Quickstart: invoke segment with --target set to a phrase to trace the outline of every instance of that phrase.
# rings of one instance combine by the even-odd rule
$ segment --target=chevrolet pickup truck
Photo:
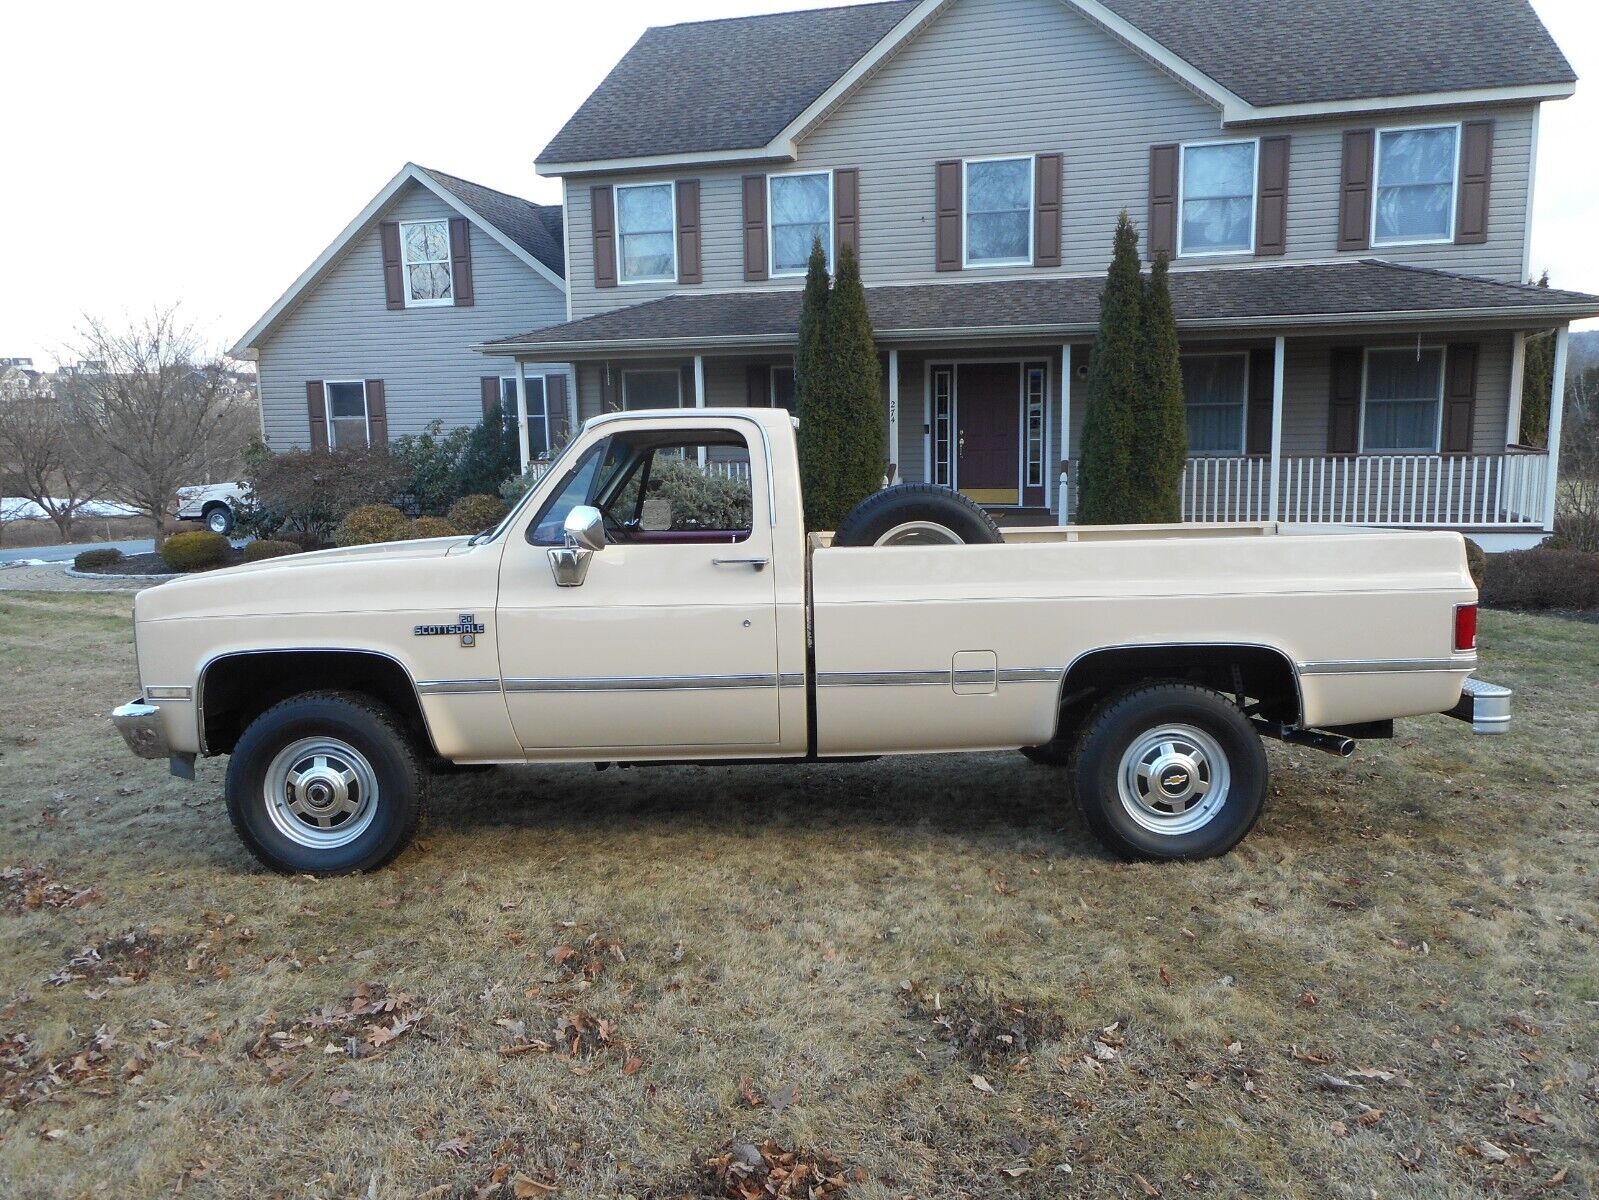
[[[1179,860],[1225,853],[1255,824],[1268,790],[1263,735],[1347,755],[1358,738],[1391,736],[1393,719],[1444,712],[1496,733],[1509,723],[1509,690],[1474,680],[1476,600],[1461,536],[1452,532],[1317,530],[1262,524],[994,529],[980,509],[945,489],[905,484],[870,496],[835,533],[806,533],[792,419],[782,410],[696,409],[605,414],[592,420],[498,528],[475,535],[307,553],[176,580],[141,592],[134,603],[139,697],[112,715],[132,750],[192,779],[196,756],[228,755],[226,802],[237,833],[261,861],[277,871],[331,874],[378,868],[407,846],[425,817],[430,769],[509,763],[819,762],[935,752],[1019,750],[1059,770],[1059,795],[1074,796],[1088,826],[1114,853]]]

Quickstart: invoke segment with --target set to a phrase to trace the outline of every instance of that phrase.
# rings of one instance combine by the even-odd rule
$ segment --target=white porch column
[[[1073,382],[1072,361],[1072,349],[1070,344],[1064,344],[1061,349],[1061,385],[1059,470],[1056,505],[1059,522],[1063,525],[1067,523],[1069,516],[1069,475],[1068,468],[1071,446],[1070,437],[1071,402]]]
[[[888,353],[888,451],[887,458],[889,466],[888,475],[889,485],[900,482],[897,464],[899,448],[899,358],[897,349],[890,349]]]
[[[1544,515],[1544,530],[1553,533],[1556,506],[1561,437],[1563,425],[1563,405],[1568,357],[1569,325],[1560,325],[1555,332],[1555,340],[1548,429],[1548,448],[1546,489]]]
[[[1274,340],[1273,385],[1268,518],[1273,524],[1279,520],[1279,497],[1281,482],[1281,461],[1282,427],[1284,406],[1285,356],[1285,337],[1279,334]]]
[[[1507,446],[1519,441],[1523,396],[1526,343],[1527,333],[1519,331],[1513,334],[1509,394],[1506,424],[1505,442]]]
[[[521,470],[526,473],[530,460],[530,447],[527,412],[525,361],[519,357],[516,361],[516,399],[519,446]]]
[[[706,391],[703,355],[695,355],[693,359],[693,367],[695,398],[695,407],[703,409],[706,405]],[[698,464],[701,470],[705,470],[707,463],[707,452],[705,446],[701,445],[698,454]]]

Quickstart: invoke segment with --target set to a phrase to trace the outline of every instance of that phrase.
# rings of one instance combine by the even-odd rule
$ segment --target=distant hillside
[[[1599,330],[1573,331],[1570,337],[1568,371],[1583,370],[1590,366],[1599,365]]]

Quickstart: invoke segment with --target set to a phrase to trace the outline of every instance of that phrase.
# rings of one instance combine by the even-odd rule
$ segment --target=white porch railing
[[[1277,517],[1282,522],[1510,529],[1544,528],[1548,459],[1544,452],[1507,451],[1493,454],[1456,455],[1286,456],[1280,462]],[[1271,460],[1263,455],[1188,458],[1181,483],[1182,519],[1186,522],[1245,522],[1270,520]],[[1078,463],[1072,462],[1068,502],[1075,520]]]

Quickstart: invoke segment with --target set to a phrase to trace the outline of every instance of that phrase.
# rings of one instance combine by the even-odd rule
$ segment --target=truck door
[[[684,750],[755,748],[779,742],[778,665],[772,535],[765,505],[752,505],[752,495],[766,495],[766,460],[752,451],[741,422],[686,428],[680,421],[655,428],[630,423],[577,459],[565,483],[528,525],[526,536],[512,536],[502,557],[497,624],[499,656],[509,714],[522,746],[543,757],[681,757]],[[547,549],[562,544],[565,517],[580,503],[595,506],[604,517],[607,545],[588,556],[586,575],[578,586],[558,586]]]

